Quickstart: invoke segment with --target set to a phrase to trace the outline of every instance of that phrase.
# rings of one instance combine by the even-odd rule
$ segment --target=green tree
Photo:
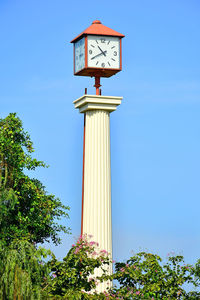
[[[43,290],[46,279],[49,273],[48,266],[44,261],[51,253],[50,251],[40,248],[36,249],[34,245],[30,243],[25,240],[15,240],[7,247],[0,245],[0,300],[21,300],[19,299],[28,300],[36,300],[42,299]]]
[[[149,253],[141,252],[132,257],[124,263],[116,263],[116,273],[111,277],[119,282],[120,286],[112,291],[113,296],[112,300],[117,298],[130,300],[135,299],[152,299],[156,300],[160,299],[165,300],[175,300],[179,299],[186,300],[200,299],[200,293],[196,291],[187,292],[185,288],[185,284],[192,284],[194,288],[198,286],[195,282],[194,274],[198,272],[198,265],[196,268],[190,265],[185,265],[184,260],[182,256],[169,256],[167,262],[163,265],[161,258],[157,255]]]
[[[41,248],[37,249],[34,245],[24,240],[18,240],[14,241],[7,247],[0,247],[0,300],[22,299],[45,300],[55,300],[59,299],[76,300],[140,300],[144,299],[155,300],[195,300],[200,299],[200,292],[195,289],[199,287],[199,260],[195,266],[184,264],[183,257],[179,256],[170,256],[164,265],[159,256],[149,253],[139,253],[132,257],[127,262],[119,262],[115,264],[116,268],[116,272],[111,276],[106,275],[106,266],[110,263],[110,259],[105,251],[100,250],[95,242],[90,242],[84,237],[80,237],[76,244],[72,246],[65,258],[61,261],[57,260],[53,253]],[[98,281],[105,281],[109,279],[114,279],[118,280],[118,285],[109,291],[99,294],[95,292]],[[101,268],[103,272],[101,277],[95,279],[93,276],[95,268]],[[186,291],[186,283],[194,284],[194,288],[191,292]],[[49,260],[45,259],[49,256]]]
[[[61,201],[53,195],[47,193],[44,187],[40,181],[30,177],[23,172],[26,170],[34,170],[38,167],[46,167],[45,163],[34,158],[30,155],[34,151],[31,139],[27,132],[24,131],[21,120],[17,117],[15,113],[11,113],[5,118],[0,120],[0,240],[4,240],[7,245],[14,239],[24,237],[31,242],[40,243],[52,239],[55,244],[60,243],[59,232],[61,231],[68,232],[65,226],[59,225],[55,220],[64,217],[68,217],[68,213],[69,207],[62,205]]]

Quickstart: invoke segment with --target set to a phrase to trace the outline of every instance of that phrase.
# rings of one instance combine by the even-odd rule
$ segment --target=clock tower
[[[79,112],[84,114],[84,129],[83,152],[83,168],[82,191],[82,205],[81,228],[81,234],[91,235],[93,240],[98,242],[100,248],[107,251],[112,259],[112,232],[111,209],[111,177],[110,154],[110,113],[116,110],[117,106],[121,104],[122,97],[110,96],[105,96],[101,95],[100,84],[100,77],[110,77],[118,72],[122,70],[122,39],[124,35],[103,25],[99,20],[95,20],[88,28],[71,41],[74,45],[74,75],[81,76],[89,76],[95,78],[96,95],[87,95],[87,93],[74,101],[75,108],[79,109]],[[102,292],[111,287],[112,282],[102,282],[97,287],[97,291]],[[112,275],[112,264],[108,268],[108,273]],[[100,270],[96,270],[94,276],[100,276]]]

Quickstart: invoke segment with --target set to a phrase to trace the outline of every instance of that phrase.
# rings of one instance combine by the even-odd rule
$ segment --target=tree
[[[3,246],[2,248],[0,243],[0,300],[11,300],[15,299],[20,300],[20,299],[27,300],[38,300],[42,299],[43,295],[43,286],[46,279],[49,273],[48,265],[44,260],[49,255],[51,255],[51,252],[42,248],[36,249],[34,245],[30,243],[25,240],[15,240],[7,247]]]
[[[115,263],[116,271],[112,278],[117,280],[120,284],[119,288],[115,288],[112,292],[113,296],[111,299],[115,299],[115,297],[119,297],[119,299],[125,299],[129,300],[136,299],[151,299],[156,300],[160,299],[165,300],[189,299],[191,300],[200,299],[200,293],[197,291],[187,292],[185,288],[187,283],[195,286],[199,286],[195,280],[194,273],[197,277],[198,265],[195,267],[191,265],[185,265],[184,260],[182,256],[169,256],[167,262],[163,265],[161,258],[157,255],[149,253],[141,252],[132,257],[124,263]]]
[[[198,290],[187,291],[185,284],[189,283],[194,284],[195,289],[199,287],[199,260],[195,266],[185,265],[182,256],[170,256],[166,263],[162,263],[161,258],[154,254],[142,252],[135,255],[125,262],[119,262],[115,264],[116,270],[112,276],[106,275],[106,266],[110,263],[110,259],[105,251],[100,250],[95,242],[90,242],[84,237],[80,237],[75,245],[72,246],[65,258],[61,261],[57,260],[53,253],[47,250],[41,248],[37,249],[34,245],[24,240],[18,240],[14,241],[7,247],[0,247],[0,300],[10,300],[14,299],[35,300],[56,300],[60,299],[75,300],[140,300],[144,299],[149,300],[195,300],[200,299],[200,294]],[[109,291],[99,294],[95,292],[98,281],[105,281],[109,279],[114,279],[118,281],[118,285]],[[101,268],[103,272],[101,277],[95,279],[93,276],[95,268]],[[49,255],[50,259],[46,260]]]
[[[184,260],[182,256],[169,256],[165,264],[158,255],[142,252],[138,253],[125,262],[121,262],[115,263],[115,273],[111,276],[107,275],[105,266],[109,264],[110,260],[106,252],[98,249],[96,242],[89,242],[84,237],[80,237],[76,244],[72,246],[66,257],[62,261],[58,261],[53,255],[51,260],[48,263],[50,273],[45,289],[49,298],[55,300],[59,299],[82,300],[112,300],[116,299],[121,300],[173,300],[195,300],[200,299],[200,292],[194,289],[199,288],[199,260],[195,266],[184,264]],[[95,292],[98,280],[104,281],[114,279],[118,281],[118,285],[109,290],[99,294]],[[93,278],[94,268],[102,268],[104,271],[100,278]],[[187,284],[190,283],[190,289],[195,288],[191,291],[187,291]]]
[[[60,200],[53,195],[47,193],[45,188],[39,180],[30,177],[23,172],[26,170],[34,170],[38,167],[46,167],[45,163],[34,158],[30,155],[34,151],[32,142],[28,133],[24,131],[21,120],[17,117],[15,113],[11,113],[4,119],[0,119],[0,240],[4,240],[5,244],[9,245],[13,239],[24,237],[29,241],[33,243],[42,243],[50,239],[57,245],[60,241],[58,234],[61,231],[67,232],[70,230],[54,221],[63,217],[68,217],[68,213],[69,207],[62,204]]]

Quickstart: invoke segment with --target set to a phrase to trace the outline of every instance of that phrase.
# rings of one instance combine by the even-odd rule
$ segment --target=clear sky
[[[36,150],[35,157],[48,163],[50,168],[36,171],[35,176],[45,184],[48,191],[60,197],[63,203],[71,207],[70,220],[64,222],[72,228],[72,235],[63,237],[63,244],[56,248],[49,244],[59,257],[63,257],[80,232],[82,164],[83,118],[73,106],[72,101],[83,95],[85,86],[90,94],[95,93],[92,78],[73,76],[73,54],[71,40],[91,24],[93,20],[100,19],[104,25],[122,33],[126,36],[123,40],[123,71],[109,79],[102,79],[102,90],[104,95],[123,96],[123,103],[111,116],[111,152],[112,186],[113,240],[114,260],[129,258],[132,253],[141,250],[153,251],[165,258],[167,253],[173,251],[177,254],[183,254],[188,262],[193,262],[200,257],[200,70],[200,0],[126,0],[122,1],[106,0],[97,1],[37,0],[0,0],[0,116],[5,117],[11,112],[16,112],[23,121],[25,129],[30,133]]]

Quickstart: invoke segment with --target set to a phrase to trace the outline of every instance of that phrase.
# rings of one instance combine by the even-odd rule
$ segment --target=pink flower
[[[91,241],[89,244],[92,246],[96,244],[94,241]]]
[[[57,276],[56,274],[52,274],[52,275],[55,279]]]
[[[106,254],[107,254],[109,253],[105,250],[101,250],[101,253]]]
[[[120,271],[123,272],[126,270],[124,268],[120,268]]]
[[[74,252],[76,255],[79,251],[79,248],[76,248]]]
[[[156,273],[159,271],[155,270]]]
[[[136,295],[139,295],[140,293],[140,291],[136,291]]]
[[[75,247],[75,244],[72,244],[72,247]]]

